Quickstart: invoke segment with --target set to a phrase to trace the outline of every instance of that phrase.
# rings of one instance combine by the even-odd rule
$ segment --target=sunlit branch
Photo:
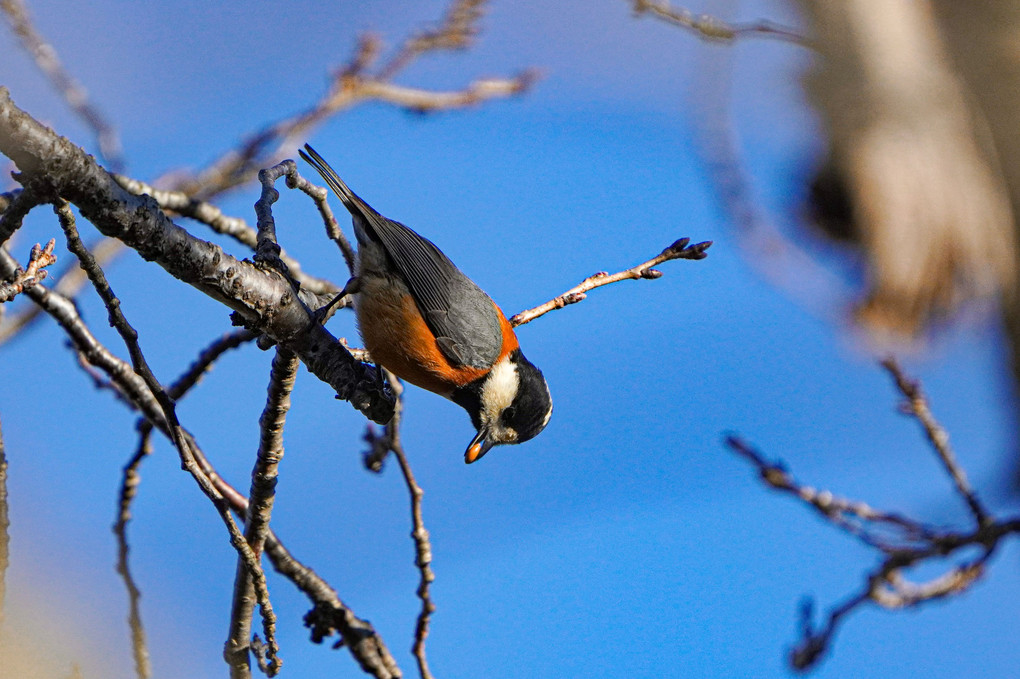
[[[284,453],[282,433],[299,362],[295,354],[284,348],[278,347],[272,366],[266,406],[260,419],[260,442],[253,473],[245,524],[245,537],[256,557],[260,559],[268,533],[270,518],[274,502],[278,465]],[[250,643],[252,611],[255,603],[252,579],[243,562],[239,560],[236,573],[230,627],[225,656],[231,669],[231,676],[239,679],[250,676],[248,652]],[[269,624],[263,624],[270,661],[275,653],[273,642],[275,631]],[[270,674],[276,674],[275,668],[270,664]]]
[[[137,333],[127,320],[120,308],[120,302],[111,289],[101,269],[79,238],[74,217],[67,203],[58,200],[54,208],[66,237],[69,250],[76,255],[94,287],[106,306],[110,316],[110,323],[122,338],[129,351],[134,372],[140,376],[160,406],[172,440],[179,453],[183,465],[216,508],[229,532],[233,545],[251,573],[265,623],[268,629],[276,621],[268,596],[264,573],[230,513],[229,507],[195,462],[193,451],[177,418],[173,402],[151,371],[139,345]],[[277,660],[271,652],[270,661],[275,666]],[[276,644],[273,640],[267,638],[267,643]]]
[[[888,609],[901,609],[960,594],[970,588],[984,573],[988,563],[1003,539],[1020,532],[1020,517],[994,518],[979,504],[948,444],[948,436],[931,413],[918,383],[906,377],[895,361],[890,358],[882,363],[893,377],[898,389],[909,401],[906,411],[920,422],[937,457],[942,461],[944,470],[953,479],[957,492],[966,500],[977,526],[966,532],[932,525],[900,515],[876,510],[864,503],[840,498],[831,493],[799,484],[781,464],[768,461],[738,436],[728,436],[727,445],[756,468],[763,481],[772,488],[795,497],[834,525],[846,531],[880,553],[880,565],[867,577],[864,585],[842,603],[832,608],[821,624],[816,624],[813,601],[807,601],[801,608],[800,621],[801,639],[790,655],[790,663],[797,671],[813,668],[829,649],[838,629],[852,612],[869,603]],[[939,563],[943,572],[920,582],[911,581],[904,571],[927,563]],[[949,566],[940,564],[948,558]]]
[[[23,269],[19,268],[13,279],[5,282],[0,281],[0,303],[8,302],[19,294],[36,285],[46,278],[48,272],[43,269],[56,262],[56,256],[52,253],[56,241],[52,238],[44,249],[39,243],[32,248],[27,266]]]
[[[416,592],[421,602],[421,609],[417,618],[412,651],[416,659],[421,679],[431,679],[432,675],[428,666],[425,648],[425,642],[428,635],[431,616],[435,609],[435,605],[431,599],[430,586],[435,577],[431,567],[432,559],[432,552],[429,534],[424,524],[422,509],[423,491],[416,481],[400,439],[399,427],[403,404],[401,397],[403,387],[395,375],[386,370],[386,378],[397,398],[394,418],[387,425],[382,439],[383,445],[391,451],[397,459],[410,495],[411,504],[412,534],[415,543],[416,551],[415,563],[420,573],[419,585]],[[365,439],[376,449],[376,438],[370,434]],[[370,451],[366,458],[374,457],[375,451]]]
[[[632,268],[612,274],[600,272],[588,277],[578,285],[559,296],[539,306],[520,312],[509,319],[513,326],[523,325],[551,311],[582,301],[590,290],[606,285],[624,280],[655,279],[661,277],[662,273],[653,267],[670,260],[679,259],[697,260],[706,258],[708,249],[712,244],[711,240],[688,246],[690,238],[681,238],[665,249],[657,256]]]
[[[741,37],[750,36],[776,39],[810,47],[809,41],[793,29],[767,20],[745,23],[729,23],[708,14],[696,15],[686,8],[675,8],[666,0],[631,0],[635,14],[639,15],[648,13],[663,21],[690,31],[702,38],[713,41],[731,42]]]

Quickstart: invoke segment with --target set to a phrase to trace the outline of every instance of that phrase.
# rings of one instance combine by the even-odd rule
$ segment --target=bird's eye
[[[508,406],[503,412],[502,417],[503,421],[508,422],[512,421],[516,415],[516,409],[512,406]]]

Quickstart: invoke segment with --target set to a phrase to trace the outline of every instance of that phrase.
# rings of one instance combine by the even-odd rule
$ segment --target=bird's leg
[[[316,322],[323,323],[330,317],[332,308],[338,304],[345,296],[356,293],[360,291],[361,283],[360,278],[355,276],[349,279],[342,290],[328,303],[314,312]]]

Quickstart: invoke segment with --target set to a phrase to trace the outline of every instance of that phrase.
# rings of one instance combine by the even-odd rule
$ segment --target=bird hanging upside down
[[[432,243],[404,225],[384,217],[353,193],[321,156],[308,144],[299,155],[316,169],[351,214],[358,245],[355,276],[344,291],[356,293],[354,306],[361,337],[373,360],[402,379],[454,401],[467,410],[477,431],[465,454],[465,462],[473,463],[496,445],[522,443],[543,431],[552,414],[551,395],[541,371],[524,357],[511,325],[497,305]]]

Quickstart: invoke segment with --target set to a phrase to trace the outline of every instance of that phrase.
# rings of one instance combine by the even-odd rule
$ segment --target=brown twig
[[[957,461],[949,441],[949,435],[934,418],[919,383],[906,377],[895,359],[890,357],[882,361],[881,365],[889,372],[899,390],[907,400],[904,404],[904,411],[914,417],[922,427],[933,449],[936,453],[944,468],[954,483],[957,491],[964,500],[979,525],[988,521],[990,517],[967,479],[966,474]]]
[[[124,163],[118,132],[89,101],[87,92],[64,68],[53,46],[45,41],[35,28],[29,16],[27,8],[21,0],[1,0],[0,8],[6,15],[13,31],[21,41],[23,47],[33,58],[36,64],[62,96],[67,103],[95,134],[101,155],[113,171],[120,171]]]
[[[140,608],[140,592],[131,574],[129,557],[130,549],[127,538],[127,525],[131,518],[131,507],[141,480],[139,469],[143,460],[152,453],[151,434],[153,426],[150,420],[143,418],[136,424],[139,434],[139,441],[135,453],[123,469],[120,490],[118,494],[118,514],[113,530],[118,542],[118,560],[116,570],[123,578],[129,599],[129,623],[132,639],[132,648],[137,676],[141,679],[148,679],[151,675],[151,668]],[[201,352],[196,360],[167,390],[170,397],[176,401],[194,387],[222,354],[255,337],[245,329],[222,336]],[[90,371],[91,367],[83,360],[83,367]]]
[[[0,346],[16,336],[33,322],[42,312],[42,308],[36,303],[8,316],[0,327]],[[82,269],[75,262],[66,267],[63,271],[51,277],[57,281],[52,288],[54,292],[69,298],[76,296],[81,289],[88,281],[87,277]],[[126,250],[125,245],[116,239],[101,237],[95,243],[88,246],[94,257],[101,266],[108,264],[118,255]]]
[[[119,508],[118,519],[113,529],[118,545],[118,555],[116,571],[122,577],[128,594],[129,608],[128,622],[131,635],[131,643],[136,675],[140,679],[149,679],[152,675],[152,670],[140,607],[141,592],[136,583],[130,569],[130,549],[126,533],[127,524],[130,519],[130,503],[136,495],[140,477],[137,472],[137,466],[143,458],[151,454],[151,426],[140,438],[138,447],[131,463],[124,468],[121,488],[119,494]]]
[[[254,250],[258,243],[257,232],[243,218],[226,216],[218,207],[207,201],[198,200],[181,191],[159,190],[141,181],[120,175],[114,175],[114,179],[126,190],[135,195],[147,194],[157,201],[162,209],[171,213],[194,220],[211,228],[214,232],[225,235]],[[280,250],[279,257],[287,267],[291,276],[301,283],[302,287],[316,294],[331,295],[340,290],[332,281],[311,276],[303,271],[298,261],[289,256],[284,249]]]
[[[121,336],[131,356],[133,369],[145,382],[161,409],[173,442],[179,453],[184,467],[192,476],[206,495],[213,503],[230,534],[232,544],[246,564],[252,576],[265,624],[268,628],[276,621],[268,595],[264,573],[230,513],[228,505],[196,464],[193,451],[177,418],[174,403],[150,370],[139,345],[137,333],[129,323],[120,309],[120,301],[114,294],[101,269],[78,236],[74,216],[67,203],[57,200],[54,207],[68,243],[69,250],[78,257],[80,263],[108,310],[111,324]],[[273,639],[266,639],[272,649],[275,643]],[[278,658],[271,656],[271,662],[275,664],[279,662]]]
[[[56,239],[51,239],[44,250],[40,244],[36,244],[31,250],[29,263],[25,269],[19,269],[12,281],[0,282],[0,303],[8,302],[19,294],[36,285],[46,278],[48,272],[43,269],[56,262],[56,256],[52,254]]]
[[[455,109],[516,95],[528,89],[536,77],[535,71],[528,71],[511,78],[475,80],[459,91],[437,91],[397,86],[390,79],[419,57],[433,51],[467,45],[466,35],[473,35],[480,0],[459,0],[452,5],[439,29],[415,33],[405,40],[392,59],[374,73],[370,72],[380,49],[380,39],[367,35],[360,38],[354,54],[346,65],[336,70],[328,89],[321,98],[303,111],[270,124],[253,133],[237,148],[229,150],[199,173],[176,181],[176,188],[202,200],[246,181],[259,169],[275,162],[280,153],[295,146],[314,127],[340,112],[369,101],[381,101],[416,112],[432,112]]]
[[[485,0],[457,0],[451,4],[439,25],[433,29],[421,30],[406,40],[389,61],[375,76],[380,81],[389,80],[411,63],[416,58],[427,52],[441,50],[459,50],[468,48],[479,31],[478,25],[484,9]],[[366,64],[365,69],[371,64],[371,60],[362,59]]]
[[[284,453],[282,434],[299,363],[296,355],[285,348],[278,347],[271,369],[267,401],[260,420],[260,443],[252,475],[252,481],[245,521],[245,536],[256,558],[260,558],[268,535],[270,518],[274,502],[278,467]],[[250,677],[249,655],[252,614],[255,602],[252,580],[244,562],[239,560],[236,573],[231,614],[230,631],[224,653],[231,670],[231,677],[238,679]],[[276,652],[270,640],[275,638],[275,630],[264,623],[263,632],[267,640],[264,656],[270,659],[267,675],[275,676],[279,666],[273,667],[272,659]]]
[[[2,426],[0,426],[0,635],[3,635],[4,609],[6,586],[6,575],[9,564],[9,546],[10,542],[9,527],[10,526],[7,481],[8,466],[3,437]]]
[[[438,91],[402,86],[389,82],[373,80],[363,80],[359,86],[359,96],[371,100],[375,100],[396,105],[416,113],[429,113],[475,106],[489,100],[506,98],[526,92],[538,79],[540,73],[534,69],[528,69],[509,79],[495,78],[476,80],[460,90]]]
[[[416,591],[418,597],[421,601],[421,609],[417,618],[412,652],[415,656],[422,679],[433,679],[428,666],[425,649],[425,642],[428,635],[431,616],[436,609],[430,594],[430,586],[435,577],[431,567],[432,559],[431,545],[428,532],[423,522],[422,507],[423,491],[415,479],[400,439],[399,427],[402,404],[401,396],[403,388],[396,376],[385,370],[386,378],[397,398],[394,418],[386,427],[385,437],[386,445],[397,459],[411,498],[412,535],[416,549],[415,563],[420,573],[419,585]]]
[[[324,187],[316,186],[296,172],[293,177],[288,176],[288,187],[300,190],[312,199],[323,221],[328,237],[336,244],[344,259],[350,275],[353,276],[355,272],[355,252],[348,239],[340,228],[328,202],[329,191]]]
[[[661,277],[662,273],[653,267],[670,260],[679,259],[697,260],[704,259],[707,255],[706,251],[712,244],[711,240],[688,246],[690,238],[681,238],[665,249],[657,256],[634,267],[611,275],[605,272],[599,272],[585,279],[578,285],[559,296],[545,303],[514,315],[510,320],[511,325],[516,326],[525,324],[549,312],[583,300],[587,292],[596,288],[623,280],[654,279]]]
[[[882,362],[893,377],[898,389],[909,401],[908,410],[921,424],[934,450],[976,519],[976,526],[970,531],[958,531],[934,526],[896,514],[874,510],[864,503],[837,498],[833,494],[797,484],[782,465],[767,460],[737,436],[727,436],[726,443],[730,448],[755,466],[764,482],[773,488],[796,497],[832,523],[881,553],[881,563],[867,578],[863,587],[829,612],[822,624],[814,624],[813,601],[802,604],[800,619],[801,639],[790,654],[790,663],[797,671],[814,667],[829,648],[839,627],[850,613],[869,603],[888,609],[908,608],[967,591],[983,575],[987,564],[1003,539],[1020,532],[1020,517],[996,519],[980,505],[948,446],[948,437],[930,412],[919,385],[905,376],[893,359]],[[954,557],[959,561],[945,568],[942,573],[923,582],[910,581],[903,571],[924,563]],[[875,537],[875,526],[894,529],[880,539]],[[975,547],[981,551],[976,557],[970,556]]]
[[[731,42],[741,37],[750,36],[776,39],[797,44],[803,46],[810,47],[810,41],[792,29],[767,20],[745,23],[728,23],[708,14],[696,15],[686,8],[673,8],[667,0],[631,0],[635,15],[649,13],[664,21],[693,32],[700,37],[712,41]]]

